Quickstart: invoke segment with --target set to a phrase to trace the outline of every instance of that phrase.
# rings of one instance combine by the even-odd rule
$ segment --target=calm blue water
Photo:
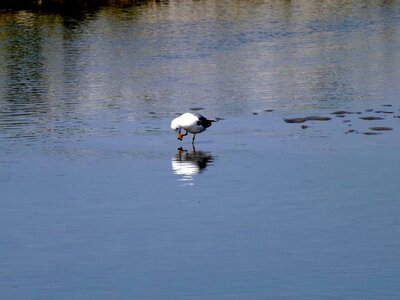
[[[107,7],[76,15],[1,11],[0,20],[0,299],[399,299],[400,293],[399,160],[400,98],[400,5],[395,1],[328,1],[323,3],[275,1],[146,1],[139,5]],[[189,136],[180,143],[168,126],[172,118],[192,108],[211,118],[224,118],[196,138],[196,149],[192,149]],[[331,120],[289,124],[284,119],[314,115],[329,116]],[[380,116],[382,120],[364,121],[359,117]],[[355,113],[338,116],[330,114],[339,110]],[[392,128],[386,131],[370,130],[376,126]],[[365,135],[367,131],[381,134]]]

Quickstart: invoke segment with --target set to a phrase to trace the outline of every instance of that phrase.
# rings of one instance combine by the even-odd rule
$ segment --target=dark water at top
[[[24,11],[0,12],[0,299],[398,299],[400,294],[399,164],[400,96],[400,4],[395,1],[145,1],[137,5],[118,5],[72,15]],[[190,136],[180,143],[168,125],[177,114],[194,108],[208,117],[223,119],[198,136],[195,151],[190,144]],[[287,124],[284,119],[312,115],[329,116],[332,120]],[[364,121],[360,117],[379,117],[383,120]],[[330,113],[339,110],[351,112],[337,116]],[[375,131],[369,128],[389,127],[393,130]]]

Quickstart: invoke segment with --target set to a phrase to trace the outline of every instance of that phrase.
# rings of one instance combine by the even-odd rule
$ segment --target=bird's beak
[[[177,137],[178,140],[182,141],[184,135],[182,133],[178,132]]]

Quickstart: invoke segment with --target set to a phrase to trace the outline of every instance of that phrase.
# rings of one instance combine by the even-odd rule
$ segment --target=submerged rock
[[[393,128],[389,127],[371,127],[368,129],[375,131],[386,131],[393,130]]]
[[[382,133],[376,132],[365,132],[362,134],[367,135],[379,135]]]
[[[345,132],[346,134],[356,132],[354,129],[351,129]]]
[[[360,119],[365,120],[369,120],[367,121],[374,120],[382,120],[385,118],[373,116],[366,116],[364,117],[360,117]]]
[[[320,116],[308,116],[310,117],[306,117],[306,121],[327,121],[332,119],[330,117]]]
[[[290,119],[285,119],[283,120],[287,123],[302,123],[306,121],[306,118],[292,118]]]
[[[283,120],[287,123],[303,123],[307,121],[327,121],[332,119],[330,117],[320,116],[309,116],[307,117],[295,118],[285,119]]]
[[[361,112],[357,112],[343,111],[336,111],[330,114],[338,115],[353,114],[361,114]]]
[[[338,115],[343,115],[347,113],[347,111],[334,111],[336,112],[332,112],[331,114]]]

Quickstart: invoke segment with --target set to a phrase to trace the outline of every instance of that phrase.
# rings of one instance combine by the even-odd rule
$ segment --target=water
[[[0,13],[0,241],[0,295],[2,299],[388,299],[398,299],[400,293],[398,177],[399,119],[400,32],[399,3],[395,1],[314,1],[208,1],[149,1],[134,5],[118,5],[73,15],[24,11]],[[211,118],[224,118],[196,138],[196,149],[192,149],[189,136],[180,143],[168,126],[173,117],[192,108]],[[283,119],[313,115],[330,116],[332,120],[289,125]],[[375,125],[393,128],[378,135],[363,135]],[[362,113],[337,116],[330,114],[338,110]],[[360,116],[381,116],[383,120],[363,121]]]

